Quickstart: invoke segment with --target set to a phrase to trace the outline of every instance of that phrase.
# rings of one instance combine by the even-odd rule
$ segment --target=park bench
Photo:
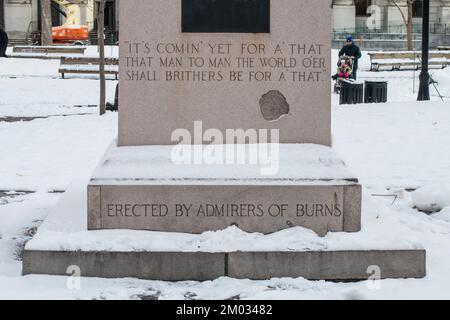
[[[439,51],[450,51],[450,46],[438,46],[437,49]]]
[[[29,54],[75,54],[84,55],[86,47],[71,46],[15,46],[13,49],[13,53]]]
[[[370,71],[380,71],[380,68],[391,68],[391,70],[414,69],[418,70],[421,65],[421,53],[419,52],[405,51],[407,52],[387,52],[367,53],[370,57],[371,65]],[[429,62],[429,66],[433,66],[442,68],[446,68],[450,63],[450,52],[438,51],[436,52],[430,52]]]
[[[61,57],[59,72],[64,80],[65,78],[65,74],[99,74],[99,69],[100,59],[93,57]],[[114,75],[116,81],[118,78],[118,58],[105,58],[105,74],[110,75]]]
[[[86,48],[77,46],[14,46],[12,52],[10,56],[12,58],[35,59],[54,60],[59,59],[64,56],[83,56],[85,52]]]

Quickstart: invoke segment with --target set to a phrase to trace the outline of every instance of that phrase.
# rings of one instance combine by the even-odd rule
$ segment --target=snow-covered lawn
[[[431,71],[445,102],[440,100],[432,86],[432,102],[416,103],[418,73],[411,71],[387,72],[369,72],[369,60],[366,54],[360,64],[359,79],[383,79],[389,81],[389,103],[373,105],[337,106],[338,98],[333,95],[333,138],[335,151],[343,158],[365,187],[364,202],[377,210],[368,212],[362,221],[377,220],[381,230],[398,227],[398,232],[411,241],[420,240],[427,250],[427,278],[418,280],[382,280],[380,290],[369,289],[366,282],[354,283],[334,283],[301,279],[274,279],[266,281],[239,280],[224,278],[201,283],[195,282],[170,283],[129,279],[82,279],[81,290],[68,290],[66,277],[34,276],[22,277],[20,255],[24,243],[32,237],[35,231],[70,183],[75,179],[89,175],[117,133],[117,114],[109,113],[103,117],[97,116],[98,82],[91,77],[62,80],[58,73],[59,61],[19,59],[0,59],[0,298],[53,299],[117,299],[136,298],[183,299],[188,297],[198,299],[224,299],[238,296],[242,299],[281,299],[450,298],[450,68]],[[112,101],[116,82],[112,80],[107,82],[108,100]],[[420,212],[415,207],[425,211],[440,212],[430,215]]]

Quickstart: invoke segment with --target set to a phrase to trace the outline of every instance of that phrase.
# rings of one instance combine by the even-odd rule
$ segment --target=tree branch
[[[392,3],[397,7],[401,14],[403,20],[406,26],[408,25],[408,22],[401,8],[397,3],[395,0],[391,0]],[[408,1],[410,0],[406,0]]]

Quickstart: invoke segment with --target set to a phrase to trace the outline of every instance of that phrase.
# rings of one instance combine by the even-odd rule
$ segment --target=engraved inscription
[[[125,56],[122,60],[121,68],[125,69],[124,80],[133,82],[142,81],[150,83],[158,82],[175,83],[183,82],[234,83],[238,84],[247,83],[263,83],[284,84],[293,83],[299,86],[308,85],[312,86],[320,82],[328,81],[328,75],[326,67],[327,59],[323,43],[277,43],[272,45],[259,43],[185,42],[164,42],[144,40],[140,42],[133,42],[125,41]]]

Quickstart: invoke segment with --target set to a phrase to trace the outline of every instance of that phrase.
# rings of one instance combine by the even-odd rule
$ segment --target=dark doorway
[[[422,11],[423,5],[423,0],[415,0],[413,3],[413,17],[415,17],[420,18],[418,17],[423,17],[423,9]]]
[[[51,5],[52,24],[53,27],[60,26],[62,25],[62,20],[61,18],[63,10],[59,5],[54,2],[52,2]]]
[[[115,7],[115,1],[107,1],[105,5],[105,20],[104,18],[105,25],[105,29],[109,31],[115,31],[116,27],[116,23],[115,14],[116,14]]]
[[[1,29],[5,29],[4,12],[4,0],[0,0],[0,27]]]
[[[367,11],[369,7],[371,4],[371,0],[355,0],[356,14],[356,16],[369,16],[368,12]]]
[[[51,4],[51,9],[52,25],[53,27],[62,25],[62,13],[60,12],[64,12],[64,9],[63,9],[57,4],[53,2]],[[38,21],[37,30],[41,32],[41,0],[38,0],[38,8],[37,6],[38,12]]]
[[[114,0],[107,0],[105,4],[105,9],[104,20],[105,30],[107,33],[116,31],[116,1]],[[95,13],[95,17],[97,17],[99,3],[97,2],[96,1]],[[98,30],[97,19],[95,19],[94,22],[94,30]]]

